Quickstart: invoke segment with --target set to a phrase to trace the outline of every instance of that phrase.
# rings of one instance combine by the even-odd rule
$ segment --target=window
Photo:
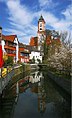
[[[42,28],[40,28],[40,31],[42,31]]]
[[[40,27],[42,27],[42,24],[40,24]]]
[[[0,36],[1,38],[1,34],[0,32]]]

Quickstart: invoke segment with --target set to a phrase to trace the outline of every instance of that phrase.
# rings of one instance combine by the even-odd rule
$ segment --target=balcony
[[[29,58],[29,56],[22,56],[21,54],[20,58],[24,58],[25,59]]]
[[[16,47],[14,46],[5,45],[4,47],[5,49],[16,50]]]
[[[16,55],[17,54],[9,53],[8,52],[7,56],[15,57]]]

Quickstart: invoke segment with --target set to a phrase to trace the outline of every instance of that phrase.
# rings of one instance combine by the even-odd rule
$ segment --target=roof
[[[17,36],[18,35],[6,35],[8,36],[2,35],[2,38],[7,41],[14,42],[14,41]]]
[[[38,46],[38,37],[31,37],[30,41],[29,45],[30,43],[30,46]]]
[[[25,44],[19,42],[19,47],[23,47],[24,49]]]
[[[0,28],[1,29],[2,29],[1,25]]]
[[[5,35],[2,35],[2,39],[5,40]]]
[[[39,21],[44,21],[45,23],[45,21],[42,15],[41,15],[39,19]]]
[[[26,50],[21,51],[23,50],[19,51],[22,53],[28,53],[29,55],[30,51],[25,49]]]
[[[38,51],[37,46],[35,46],[25,45],[25,48],[29,50],[30,52],[33,51]]]

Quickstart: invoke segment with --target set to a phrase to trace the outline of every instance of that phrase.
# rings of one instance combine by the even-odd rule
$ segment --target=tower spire
[[[45,21],[42,15],[42,13],[39,19],[39,23],[41,21],[42,23],[42,20],[45,24]]]

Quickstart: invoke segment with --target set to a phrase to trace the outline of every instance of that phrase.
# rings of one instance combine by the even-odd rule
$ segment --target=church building
[[[54,43],[60,43],[60,37],[58,31],[46,29],[45,25],[46,27],[46,23],[42,15],[41,15],[38,21],[38,25],[37,36],[35,37],[31,37],[30,41],[29,45],[30,43],[30,46],[32,46],[36,48],[37,48],[38,51],[40,51],[40,54],[43,58],[44,53],[43,55],[43,45],[45,41],[47,46],[48,44],[48,46],[53,44]]]

